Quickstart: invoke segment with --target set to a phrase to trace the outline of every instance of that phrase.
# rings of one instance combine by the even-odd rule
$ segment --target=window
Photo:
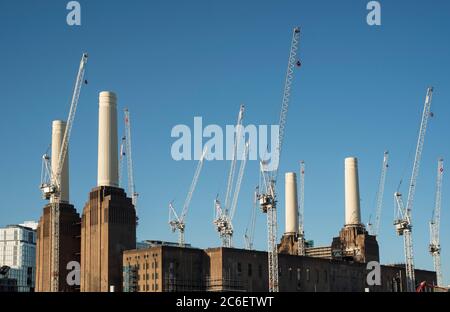
[[[248,276],[251,277],[252,275],[252,267],[251,263],[248,263]]]
[[[292,274],[293,276],[292,272],[292,268],[290,267],[288,268],[289,276],[289,281],[292,281]]]
[[[328,273],[326,269],[324,272],[324,276],[325,282],[328,282]]]
[[[149,285],[147,283],[146,287],[146,291],[149,291]]]
[[[146,273],[146,280],[149,280],[149,273]]]
[[[152,284],[152,291],[154,291],[154,284]]]
[[[155,261],[155,268],[158,268],[158,263],[159,262]]]
[[[154,262],[152,262],[152,270],[154,267]]]
[[[152,273],[152,280],[155,278],[154,273]]]
[[[237,267],[237,272],[240,273],[241,273],[242,269],[241,264],[242,263],[238,262]]]
[[[301,269],[299,268],[297,268],[297,281],[300,281],[301,279]]]
[[[140,285],[138,285],[137,288],[138,291],[140,291]]]
[[[155,279],[158,279],[158,273],[156,271],[155,275]]]
[[[155,285],[155,289],[157,292],[158,288],[158,284]]]
[[[310,271],[308,267],[306,270],[306,279],[309,283],[310,279]]]

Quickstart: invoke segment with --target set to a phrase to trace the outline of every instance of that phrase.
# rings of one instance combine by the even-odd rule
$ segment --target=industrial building
[[[206,291],[268,291],[268,252],[220,247],[202,250],[197,248],[179,247],[161,245],[144,249],[130,250],[124,252],[123,259],[124,291],[135,292]],[[370,286],[366,284],[366,278],[368,271],[365,263],[283,254],[279,254],[279,271],[280,291],[291,292],[324,292],[333,291],[354,292],[373,291],[396,292],[405,291],[405,270],[404,265],[399,266],[381,265],[381,278],[382,284],[378,286]],[[436,272],[421,270],[416,270],[417,281],[426,281],[432,285],[436,280]]]
[[[117,113],[117,98],[114,93],[104,91],[99,94],[99,123],[98,146],[98,177],[97,186],[91,190],[88,201],[85,205],[83,210],[81,224],[81,291],[93,292],[122,291],[122,251],[136,247],[136,212],[131,200],[119,186],[118,167]]]
[[[367,230],[361,219],[358,170],[358,160],[353,156],[344,160],[345,202],[344,225],[328,246],[315,247],[305,240],[303,220],[299,220],[299,209],[296,174],[292,172],[285,173],[285,230],[280,242],[277,241],[277,204],[276,183],[279,169],[270,171],[261,163],[262,181],[254,195],[267,219],[268,252],[232,248],[233,227],[232,222],[247,157],[249,144],[245,143],[244,161],[240,164],[235,188],[233,187],[236,165],[234,156],[231,165],[224,208],[216,198],[216,225],[223,242],[222,247],[202,249],[192,247],[184,243],[185,216],[201,171],[206,149],[200,159],[184,205],[179,217],[170,203],[170,227],[180,233],[178,245],[157,241],[136,242],[136,196],[132,174],[131,155],[131,142],[127,139],[128,177],[129,181],[128,196],[119,184],[119,172],[117,118],[117,95],[107,90],[99,93],[98,152],[97,185],[91,190],[80,217],[69,200],[68,141],[82,83],[87,54],[83,54],[75,86],[68,122],[54,121],[52,127],[51,181],[41,184],[45,198],[51,201],[45,207],[37,230],[36,291],[121,292],[205,291],[414,291],[414,283],[423,281],[430,285],[437,285],[436,272],[414,269],[411,256],[406,258],[406,265],[384,265],[380,267],[381,285],[367,285],[368,263],[379,262],[379,246],[375,235]],[[293,31],[289,61],[280,119],[278,157],[280,157],[293,72],[301,63],[296,59],[300,30],[297,26]],[[69,284],[66,278],[68,271],[67,264],[73,261],[80,263],[80,285]],[[401,236],[405,233],[405,255],[413,249],[407,244],[411,234],[409,220],[399,220]],[[126,130],[130,138],[129,115],[125,112]],[[237,125],[242,125],[243,109],[241,105]],[[233,156],[237,153],[238,139],[235,138]],[[431,95],[427,95],[425,107],[429,108]],[[421,156],[417,154],[414,168],[418,168],[417,161]],[[420,132],[422,142],[424,132]]]
[[[80,262],[80,217],[75,208],[70,202],[69,197],[69,157],[67,155],[64,161],[61,174],[61,178],[59,210],[59,224],[58,255],[58,291],[72,292],[80,288],[76,285],[68,285],[66,281],[67,269],[67,264],[72,261]],[[47,292],[52,290],[52,277],[55,273],[52,269],[52,261],[54,250],[52,247],[56,242],[53,241],[52,230],[52,216],[51,211],[53,202],[51,201],[44,208],[37,227],[36,254],[36,292]],[[60,120],[54,120],[52,126],[51,172],[56,172],[57,170],[66,123]]]
[[[370,291],[398,292],[406,290],[406,275],[404,266],[381,265],[381,285],[368,285],[366,280],[368,272],[367,263],[371,261],[379,261],[379,250],[375,235],[369,235],[361,221],[357,159],[353,157],[345,158],[345,224],[338,236],[332,239],[331,246],[319,247],[306,247],[305,255],[298,255],[298,238],[297,189],[295,173],[286,173],[286,213],[285,232],[278,247],[278,268],[279,290],[288,292],[341,291],[361,292]],[[123,255],[123,271],[124,291],[152,292],[171,291],[268,291],[268,252],[223,247],[203,249],[176,246],[162,243],[143,248],[125,251]],[[436,284],[436,272],[415,269],[416,281],[425,281],[431,285]]]
[[[23,224],[17,225],[9,225],[4,228],[0,228],[0,268],[3,267],[3,272],[0,272],[0,291],[8,291],[31,292],[35,290],[36,262],[36,229],[37,223],[29,221]]]

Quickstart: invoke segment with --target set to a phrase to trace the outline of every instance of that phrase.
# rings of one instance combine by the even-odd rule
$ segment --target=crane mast
[[[437,286],[443,286],[443,280],[441,264],[441,258],[440,235],[439,231],[440,229],[440,215],[442,195],[442,184],[444,169],[443,160],[441,157],[438,161],[437,173],[436,184],[435,205],[432,218],[430,222],[430,238],[429,251],[433,258],[434,266],[436,272],[437,280]]]
[[[298,242],[298,255],[300,255],[304,256],[306,252],[305,245],[304,224],[304,194],[305,172],[305,165],[304,161],[300,161],[300,190],[299,211],[299,216],[298,221],[299,219],[298,239],[297,244]]]
[[[123,180],[122,182],[123,174],[123,165],[124,159],[126,155],[125,148],[125,144],[126,138],[124,135],[121,140],[120,150],[119,159],[119,186],[123,188]]]
[[[244,237],[245,249],[252,250],[253,250],[254,233],[255,231],[256,220],[257,200],[257,195],[259,192],[259,188],[257,185],[255,189],[253,203],[251,211],[250,219],[245,230]]]
[[[185,220],[191,200],[197,184],[203,165],[205,156],[207,152],[207,148],[205,147],[197,166],[196,170],[187,195],[180,215],[177,214],[172,202],[169,203],[169,224],[171,228],[172,232],[178,231],[179,235],[178,242],[180,247],[185,247],[185,240],[184,236],[185,230]]]
[[[125,144],[127,164],[128,189],[129,194],[130,193],[135,210],[137,210],[137,202],[138,194],[135,190],[134,173],[133,169],[132,152],[131,128],[130,112],[127,107],[124,111],[125,133]]]
[[[264,161],[260,161],[261,179],[260,195],[258,193],[258,198],[262,212],[267,214],[268,242],[268,261],[269,283],[269,292],[279,292],[278,273],[278,255],[276,239],[277,233],[276,193],[275,189],[278,172],[278,167],[274,170],[270,171],[266,170]],[[275,156],[280,161],[285,132],[285,128],[294,74],[295,66],[300,67],[300,62],[297,58],[297,53],[300,35],[300,28],[296,26],[293,30],[287,69],[283,93],[279,123],[278,146],[276,147]]]
[[[433,88],[429,87],[427,90],[418,137],[412,173],[410,181],[406,208],[404,205],[402,198],[402,194],[399,192],[395,192],[394,196],[396,204],[396,219],[394,220],[394,224],[397,234],[404,237],[405,266],[406,272],[407,291],[412,293],[415,289],[415,282],[414,259],[412,233],[412,225],[411,214],[413,206],[413,201],[415,193],[420,164],[428,121],[431,114],[430,110],[432,98]]]
[[[388,166],[389,153],[390,152],[386,151],[384,153],[381,173],[380,176],[376,198],[376,202],[375,211],[376,211],[375,224],[373,225],[369,222],[368,226],[371,234],[377,236],[379,233],[380,224],[383,201],[386,176],[389,165]]]
[[[80,63],[73,92],[68,116],[57,163],[57,168],[56,172],[51,172],[49,168],[49,158],[46,154],[43,157],[47,174],[44,174],[44,179],[48,178],[50,181],[41,181],[41,189],[44,199],[50,199],[51,209],[51,248],[52,252],[51,257],[51,286],[50,288],[52,292],[59,292],[59,271],[60,225],[60,200],[61,192],[60,188],[61,184],[61,176],[68,149],[72,128],[75,117],[81,89],[84,79],[85,66],[88,59],[88,55],[83,53]]]
[[[233,196],[231,204],[230,210],[222,208],[220,202],[217,197],[214,203],[215,208],[216,217],[213,223],[216,225],[216,228],[222,241],[222,247],[232,247],[232,237],[234,232],[232,223],[235,213],[240,190],[248,156],[249,150],[249,142],[246,142],[245,147],[239,169]]]

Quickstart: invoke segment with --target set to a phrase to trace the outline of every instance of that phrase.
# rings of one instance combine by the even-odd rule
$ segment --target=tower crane
[[[261,175],[260,188],[260,194],[258,194],[258,198],[262,212],[267,214],[268,242],[268,261],[269,283],[269,292],[279,292],[278,275],[278,255],[276,239],[277,234],[276,193],[275,187],[277,182],[278,168],[269,171],[264,160],[260,164]],[[293,30],[287,69],[285,80],[279,123],[278,145],[275,152],[275,157],[280,160],[284,140],[286,120],[290,99],[291,91],[294,75],[294,69],[301,66],[300,61],[296,58],[300,36],[300,28],[296,26]]]
[[[220,202],[216,197],[215,204],[215,211],[216,215],[214,223],[221,239],[222,239],[222,247],[232,247],[233,227],[232,223],[236,210],[238,198],[248,156],[249,148],[249,142],[246,142],[242,160],[241,161],[237,179],[232,200],[230,209],[222,209]]]
[[[123,180],[122,182],[123,174],[123,165],[126,154],[125,149],[125,142],[126,138],[124,135],[121,140],[120,150],[119,159],[119,186],[123,188]]]
[[[205,148],[198,163],[196,170],[187,195],[180,215],[178,215],[173,205],[173,201],[169,203],[169,224],[171,228],[172,232],[179,231],[179,236],[178,243],[180,247],[185,247],[185,239],[184,235],[185,231],[185,220],[193,193],[194,193],[199,177],[203,166],[204,158],[207,152],[207,148]]]
[[[233,140],[233,147],[232,151],[230,169],[228,174],[226,194],[225,195],[225,204],[223,207],[217,196],[214,202],[215,216],[213,222],[222,240],[222,246],[227,247],[231,247],[232,241],[233,230],[230,217],[231,217],[232,206],[231,197],[233,190],[233,186],[238,154],[238,149],[240,145],[242,133],[242,128],[244,112],[244,106],[241,104],[239,111],[236,125]],[[245,150],[243,157],[241,164],[245,165]],[[235,186],[234,192],[238,194],[239,190],[238,191]]]
[[[245,230],[244,237],[245,249],[252,250],[253,250],[254,232],[255,232],[256,220],[257,200],[257,195],[259,192],[259,186],[256,186],[255,190],[253,203],[251,211],[251,215],[249,221]]]
[[[418,175],[426,131],[429,118],[431,114],[430,110],[433,92],[433,88],[429,87],[427,90],[418,137],[412,173],[410,181],[407,202],[406,206],[404,206],[401,193],[397,191],[394,195],[396,206],[396,217],[394,221],[394,225],[396,229],[397,234],[404,237],[405,266],[406,274],[407,291],[412,293],[415,289],[415,282],[414,259],[413,251],[412,228],[412,221],[411,216]]]
[[[389,152],[387,151],[384,152],[382,167],[380,176],[376,198],[376,205],[375,209],[376,213],[375,222],[374,226],[369,220],[368,226],[370,234],[376,236],[379,234],[381,216],[383,201],[385,184],[386,176],[389,165],[388,166]]]
[[[41,186],[40,186],[44,199],[50,199],[51,209],[51,248],[52,252],[51,263],[51,292],[59,292],[59,269],[60,265],[59,261],[60,229],[60,200],[61,192],[60,188],[61,184],[61,175],[68,148],[72,128],[79,99],[81,89],[83,82],[88,83],[84,79],[85,66],[88,59],[88,55],[83,53],[80,63],[70,106],[69,114],[67,119],[66,126],[57,163],[57,168],[56,172],[48,171],[50,167],[46,164],[47,172],[46,177],[50,178],[46,181],[41,181]],[[48,163],[49,159],[47,155],[43,155],[43,161]]]
[[[305,172],[305,165],[304,161],[300,161],[300,190],[299,211],[299,216],[298,221],[299,219],[298,239],[297,244],[298,242],[298,255],[300,255],[304,256],[306,252],[305,245],[304,224],[304,194]]]
[[[434,266],[436,272],[437,280],[437,286],[443,286],[443,279],[441,265],[441,261],[440,232],[439,234],[440,226],[440,216],[442,193],[442,182],[444,170],[443,161],[442,157],[438,161],[437,176],[436,183],[435,206],[433,212],[432,218],[430,222],[430,238],[429,251],[433,258]]]
[[[130,113],[126,107],[124,111],[125,135],[125,141],[127,165],[128,190],[129,194],[130,193],[135,210],[137,209],[137,199],[139,194],[135,191],[134,172],[133,170],[132,153],[131,126]]]

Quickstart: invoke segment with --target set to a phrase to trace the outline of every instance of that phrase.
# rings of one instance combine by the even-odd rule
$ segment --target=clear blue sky
[[[98,91],[111,90],[118,94],[120,108],[129,107],[132,117],[136,188],[140,192],[138,239],[177,240],[168,228],[168,202],[173,199],[181,207],[196,166],[194,161],[174,162],[171,157],[171,128],[178,123],[192,125],[194,116],[202,116],[206,124],[234,124],[240,103],[246,104],[245,124],[271,124],[277,122],[291,33],[293,26],[302,25],[300,55],[304,66],[297,72],[288,119],[280,172],[298,171],[299,159],[306,161],[306,236],[318,245],[329,245],[344,223],[343,165],[345,156],[358,156],[360,164],[360,180],[363,218],[366,223],[373,209],[383,151],[389,149],[391,156],[379,243],[383,263],[403,262],[403,241],[395,234],[393,226],[393,193],[402,177],[407,181],[411,172],[413,152],[427,85],[436,87],[432,109],[435,116],[429,123],[413,214],[416,264],[418,268],[432,269],[432,261],[427,249],[429,237],[428,223],[433,207],[437,157],[442,156],[450,161],[450,146],[448,141],[450,113],[450,3],[446,1],[382,1],[382,26],[370,28],[366,23],[366,0],[354,1],[82,1],[82,27],[66,26],[66,1],[40,1],[2,0],[0,4],[0,28],[2,69],[0,73],[2,120],[0,124],[2,136],[0,171],[0,226],[39,218],[44,204],[39,191],[41,157],[50,143],[51,120],[65,118],[81,53],[86,50],[90,56],[86,76],[90,84],[83,88],[72,136],[70,151],[71,200],[80,213],[90,190],[96,184]],[[229,163],[224,161],[206,162],[193,199],[187,221],[186,241],[200,247],[218,246],[220,242],[212,224],[214,199],[217,192],[224,194]],[[254,188],[258,178],[258,164],[254,161],[248,164],[235,221],[235,245],[243,246],[243,233],[249,217]],[[444,179],[441,234],[445,280],[450,283],[450,184],[448,174]],[[266,217],[258,213],[255,243],[258,249],[266,249]],[[284,197],[279,196],[279,237],[284,229]],[[284,177],[279,184],[279,193],[284,195]],[[407,194],[406,181],[401,190]]]

